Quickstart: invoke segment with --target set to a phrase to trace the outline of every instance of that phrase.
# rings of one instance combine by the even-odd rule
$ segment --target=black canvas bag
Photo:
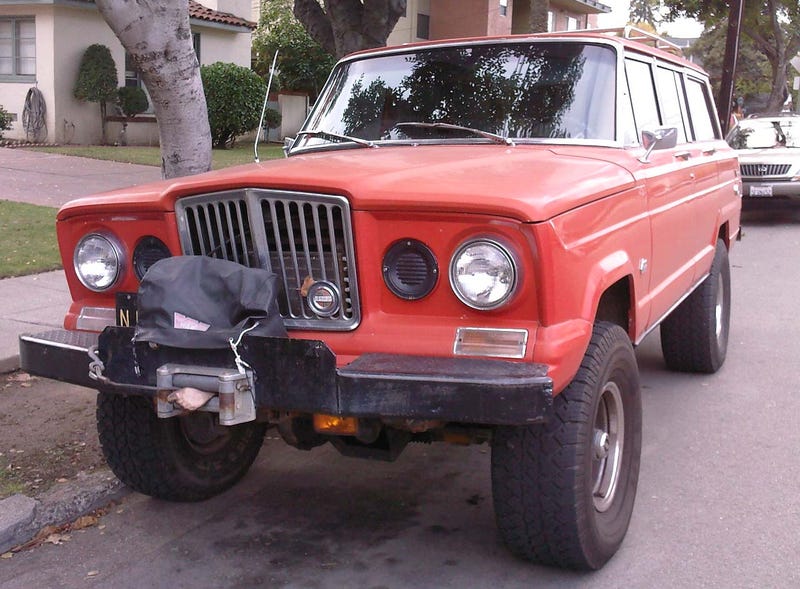
[[[230,347],[229,338],[237,341],[243,331],[252,328],[246,334],[276,337],[288,337],[277,307],[277,277],[274,273],[258,268],[248,268],[233,262],[202,256],[177,256],[160,260],[151,267],[142,279],[138,293],[138,320],[134,337],[135,342],[150,342],[177,348],[219,349]]]

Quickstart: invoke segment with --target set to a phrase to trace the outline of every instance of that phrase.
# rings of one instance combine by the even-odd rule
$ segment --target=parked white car
[[[788,114],[763,115],[741,120],[729,133],[726,140],[738,152],[743,185],[743,196],[747,199],[778,198],[800,198],[800,115]]]

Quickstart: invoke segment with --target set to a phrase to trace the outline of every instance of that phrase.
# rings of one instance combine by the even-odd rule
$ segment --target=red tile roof
[[[253,22],[229,13],[217,11],[206,7],[194,0],[189,0],[189,12],[190,18],[223,24],[242,27],[246,27],[250,29],[255,29],[257,24]]]

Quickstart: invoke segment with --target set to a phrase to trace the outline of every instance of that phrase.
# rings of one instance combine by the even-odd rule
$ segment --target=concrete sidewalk
[[[70,305],[71,299],[63,271],[56,271],[21,277],[0,279],[0,374],[19,369],[19,349],[18,336],[24,333],[35,333],[62,327],[64,316]]]
[[[19,149],[0,148],[0,199],[57,207],[75,198],[161,179],[160,168],[87,159]],[[25,542],[45,526],[68,522],[91,510],[125,494],[127,490],[108,470],[79,477],[56,488],[38,500],[19,494],[0,501],[0,553]],[[21,277],[0,279],[0,374],[19,368],[19,334],[35,333],[61,327],[71,299],[63,270]]]
[[[54,207],[59,207],[69,201],[80,197],[161,179],[160,168],[52,154],[31,150],[0,148],[0,199]],[[18,336],[23,333],[35,333],[62,326],[64,316],[71,302],[63,271],[59,271],[17,278],[0,279],[0,373],[12,371],[19,367]]]

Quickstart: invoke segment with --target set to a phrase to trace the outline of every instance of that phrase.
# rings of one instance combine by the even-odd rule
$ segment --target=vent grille
[[[183,198],[176,205],[183,254],[210,256],[228,260],[250,267],[261,267],[277,274],[281,283],[277,304],[287,327],[332,330],[354,329],[360,320],[357,292],[352,233],[348,201],[342,197],[255,189],[247,189]],[[321,317],[314,314],[307,303],[304,294],[310,285],[322,279],[335,286],[341,299],[340,308],[333,317]]]
[[[749,177],[781,176],[789,173],[790,168],[790,164],[741,164],[740,168],[742,176]]]

